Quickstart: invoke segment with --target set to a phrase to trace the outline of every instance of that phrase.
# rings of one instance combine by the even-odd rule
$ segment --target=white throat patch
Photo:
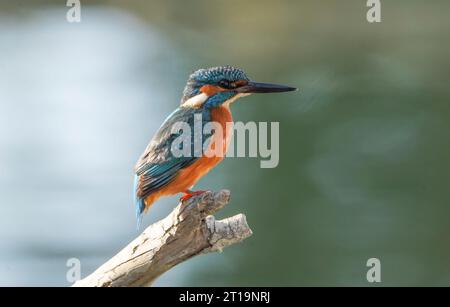
[[[227,107],[231,106],[229,105],[234,102],[238,99],[242,97],[248,96],[252,94],[250,93],[240,93],[236,95],[235,96],[228,100],[223,103],[223,106]]]

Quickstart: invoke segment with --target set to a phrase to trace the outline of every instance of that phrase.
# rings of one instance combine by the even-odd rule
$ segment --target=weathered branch
[[[138,237],[116,255],[90,275],[74,284],[74,286],[110,287],[129,286],[145,286],[150,285],[162,274],[177,264],[195,256],[204,253],[219,251],[228,246],[239,242],[250,236],[252,232],[247,224],[245,215],[240,214],[221,220],[215,220],[213,214],[222,208],[229,202],[230,192],[225,190],[215,193],[209,191],[190,199],[183,204],[179,204],[167,217],[151,225]]]

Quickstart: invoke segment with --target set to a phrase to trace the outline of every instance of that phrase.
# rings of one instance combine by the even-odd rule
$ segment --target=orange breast
[[[222,133],[215,133],[211,138],[208,148],[206,152],[216,151],[217,144],[222,144],[221,146],[222,154],[216,155],[208,154],[208,156],[203,156],[191,165],[188,167],[179,171],[177,177],[169,184],[158,191],[148,196],[145,201],[147,206],[149,206],[157,199],[162,196],[176,194],[185,191],[195,185],[197,181],[223,160],[225,154],[232,135],[232,116],[228,106],[222,106],[211,110],[211,117],[212,121],[217,122],[222,128]]]

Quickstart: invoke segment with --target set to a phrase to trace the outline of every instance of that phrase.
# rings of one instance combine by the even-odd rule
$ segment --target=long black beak
[[[272,93],[285,92],[298,90],[296,88],[283,85],[267,83],[251,82],[251,81],[246,85],[242,86],[236,89],[237,92],[242,93]]]

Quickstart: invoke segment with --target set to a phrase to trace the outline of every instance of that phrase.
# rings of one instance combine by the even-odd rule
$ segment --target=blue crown
[[[185,88],[183,94],[182,103],[189,98],[199,94],[199,88],[204,85],[208,84],[217,85],[222,81],[227,81],[232,82],[240,80],[249,80],[243,70],[230,66],[220,66],[216,67],[208,68],[204,69],[200,69],[192,73],[189,77]]]

